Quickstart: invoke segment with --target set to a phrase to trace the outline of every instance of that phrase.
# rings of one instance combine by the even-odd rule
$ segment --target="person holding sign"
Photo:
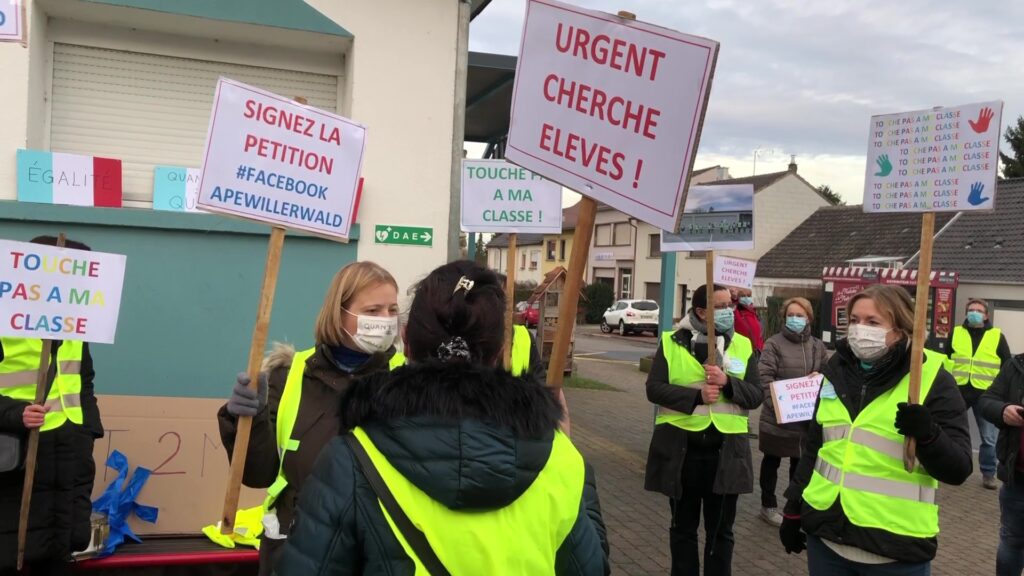
[[[808,422],[796,422],[781,424],[777,421],[774,405],[775,398],[771,390],[771,382],[805,377],[820,372],[828,358],[823,342],[812,335],[813,308],[808,300],[798,297],[788,299],[782,307],[784,324],[782,331],[766,341],[758,366],[760,379],[765,395],[759,426],[759,448],[764,455],[759,473],[762,506],[760,512],[761,519],[775,526],[781,525],[782,518],[777,509],[778,504],[775,492],[782,458],[789,458],[789,478],[793,477],[799,462],[802,437],[808,426]]]
[[[955,327],[945,345],[950,359],[946,366],[956,380],[967,407],[973,411],[981,440],[978,459],[983,476],[983,486],[988,489],[996,490],[996,442],[997,428],[982,416],[978,404],[981,394],[990,387],[1001,367],[1013,357],[1004,334],[989,322],[989,304],[984,300],[973,298],[968,301],[964,325]]]
[[[657,415],[646,467],[645,489],[669,496],[672,518],[669,530],[673,576],[700,575],[700,562],[697,533],[703,506],[705,522],[704,575],[730,575],[734,538],[732,530],[739,494],[753,492],[752,460],[748,436],[748,411],[761,405],[763,394],[757,379],[757,369],[752,341],[733,331],[734,314],[729,289],[715,284],[710,294],[705,284],[694,291],[691,309],[677,331],[663,333],[646,384],[648,400],[657,405]],[[708,343],[707,322],[715,322],[716,343]],[[717,363],[707,363],[709,346],[715,346]]]
[[[825,375],[814,417],[806,434],[800,464],[786,494],[788,500],[779,536],[787,552],[794,553],[807,549],[810,576],[861,575],[927,575],[936,552],[940,517],[935,495],[940,482],[959,486],[972,472],[970,435],[963,402],[952,376],[944,370],[944,356],[926,349],[920,384],[921,404],[908,404],[911,341],[914,324],[913,302],[905,289],[894,285],[873,285],[856,294],[847,305],[849,331],[821,372]],[[916,439],[918,462],[911,473],[903,463],[905,439]]]
[[[593,474],[567,436],[559,431],[560,407],[543,383],[529,376],[518,379],[502,368],[505,293],[495,274],[467,260],[439,266],[417,285],[405,331],[407,366],[354,382],[341,399],[341,430],[350,431],[330,441],[299,499],[298,520],[275,572],[280,576],[375,574],[396,575],[601,575],[609,573],[608,551]]]
[[[344,267],[334,276],[315,326],[315,347],[298,352],[288,346],[276,345],[273,353],[265,359],[257,393],[250,390],[248,375],[240,373],[229,401],[218,412],[221,436],[230,458],[234,444],[238,416],[253,416],[252,429],[242,483],[253,488],[266,488],[264,531],[260,548],[260,575],[269,575],[292,525],[297,498],[322,449],[339,431],[338,400],[355,378],[386,370],[396,350],[393,345],[398,331],[398,286],[392,275],[374,262],[355,262]]]
[[[92,443],[104,433],[93,385],[95,374],[88,343],[74,340],[45,340],[0,336],[0,435],[21,441],[0,443],[6,449],[21,450],[30,429],[40,429],[39,444],[30,509],[25,562],[32,574],[71,574],[72,553],[88,548],[91,536],[91,495],[95,474]],[[19,512],[25,476],[23,454],[0,454],[0,460],[14,465],[0,468],[0,574],[15,573]],[[33,404],[44,343],[50,346],[46,401],[42,406]],[[58,240],[50,235],[34,238],[31,243],[55,246]],[[88,245],[67,239],[64,247],[79,250],[90,250]]]

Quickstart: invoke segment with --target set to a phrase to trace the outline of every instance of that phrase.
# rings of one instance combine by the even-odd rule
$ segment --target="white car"
[[[619,300],[604,312],[601,325],[602,332],[609,333],[616,329],[621,336],[634,332],[639,333],[649,330],[653,335],[658,335],[659,305],[651,300]]]

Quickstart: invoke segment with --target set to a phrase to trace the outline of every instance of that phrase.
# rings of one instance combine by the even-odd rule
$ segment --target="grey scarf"
[[[696,344],[708,345],[707,332],[707,324],[698,317],[692,308],[688,315],[688,319],[693,335],[691,342],[691,349]],[[734,333],[734,328],[723,332],[716,328],[716,339],[720,336],[730,341]],[[716,356],[716,364],[722,366],[722,361],[723,351],[719,348],[719,352]]]

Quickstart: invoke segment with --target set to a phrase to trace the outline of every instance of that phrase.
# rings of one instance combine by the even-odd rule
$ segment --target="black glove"
[[[936,426],[933,422],[930,412],[924,405],[902,402],[897,405],[898,409],[895,421],[895,427],[900,434],[917,439],[919,441],[927,441],[933,438],[936,432]]]
[[[801,520],[799,516],[784,515],[779,531],[780,539],[787,553],[794,553],[798,554],[806,549],[806,535],[802,529]]]
[[[235,417],[246,416],[254,416],[265,406],[267,401],[268,383],[266,373],[260,373],[258,383],[258,390],[254,391],[248,387],[252,379],[244,372],[237,375],[235,385],[227,404],[227,412]]]

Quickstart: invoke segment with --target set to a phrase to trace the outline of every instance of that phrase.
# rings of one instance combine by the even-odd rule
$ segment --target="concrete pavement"
[[[571,412],[574,442],[596,469],[605,522],[608,526],[614,575],[668,574],[669,570],[668,527],[670,518],[667,497],[643,491],[643,479],[648,445],[653,425],[653,407],[646,400],[644,386],[646,375],[637,371],[634,363],[603,360],[577,357],[578,375],[614,385],[619,391],[567,389],[566,394]],[[941,486],[939,493],[941,531],[938,556],[932,565],[933,575],[970,576],[994,573],[999,517],[997,492],[982,489],[980,473],[976,470],[974,475],[961,487]],[[807,575],[805,555],[786,555],[778,540],[777,529],[756,518],[760,503],[756,476],[761,457],[756,440],[752,440],[755,475],[755,493],[741,496],[735,528],[736,542],[733,565],[734,575]],[[779,498],[788,479],[785,462],[780,472]],[[577,349],[589,343],[578,340]],[[756,422],[757,412],[750,417]]]

